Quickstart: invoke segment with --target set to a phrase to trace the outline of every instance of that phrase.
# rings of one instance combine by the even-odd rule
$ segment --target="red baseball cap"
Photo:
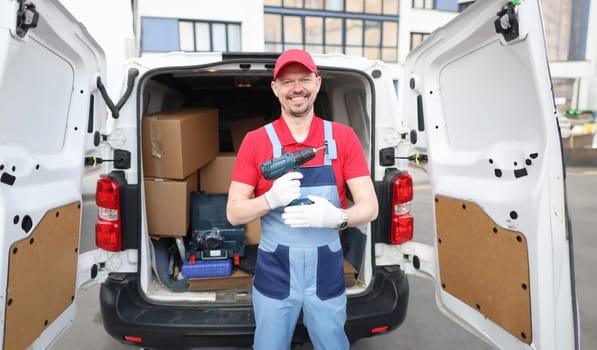
[[[317,74],[317,68],[310,54],[304,50],[296,49],[290,49],[281,54],[278,58],[276,62],[274,70],[273,78],[275,81],[280,71],[289,64],[296,63],[302,64],[304,66],[310,71]]]

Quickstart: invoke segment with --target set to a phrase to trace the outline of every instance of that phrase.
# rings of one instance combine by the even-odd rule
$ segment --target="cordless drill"
[[[270,160],[261,164],[261,172],[265,179],[270,180],[277,179],[288,172],[297,170],[301,165],[314,158],[317,151],[325,148],[325,146],[318,148],[307,148],[297,151],[283,154],[282,156]],[[308,204],[313,203],[307,199],[298,199],[288,205]]]
[[[276,179],[292,170],[297,170],[301,165],[314,158],[317,152],[326,146],[318,148],[307,148],[297,151],[283,154],[282,156],[270,160],[261,164],[261,172],[265,179],[270,180]]]

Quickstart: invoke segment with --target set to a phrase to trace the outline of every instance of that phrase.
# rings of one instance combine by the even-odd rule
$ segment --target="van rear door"
[[[58,1],[21,1],[0,1],[0,238],[0,299],[4,302],[0,316],[4,325],[0,334],[0,346],[5,349],[44,349],[75,318],[75,289],[93,276],[90,266],[85,273],[78,274],[79,240],[82,212],[82,178],[86,175],[85,158],[95,155],[106,113],[104,102],[96,89],[97,77],[104,78],[105,59],[99,46]]]
[[[437,301],[440,309],[451,318],[499,349],[578,349],[578,330],[573,266],[572,233],[569,229],[565,189],[565,174],[548,62],[539,0],[506,1],[480,0],[433,34],[410,54],[405,65],[400,98],[401,111],[408,122],[415,151],[429,156],[425,168],[429,174],[435,213],[435,250],[421,251],[414,268],[430,267],[426,274],[434,277]],[[416,254],[418,247],[414,244],[407,250]]]

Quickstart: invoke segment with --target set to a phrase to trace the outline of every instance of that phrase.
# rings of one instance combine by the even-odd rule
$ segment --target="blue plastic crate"
[[[186,278],[209,277],[217,277],[228,276],[232,274],[232,268],[233,268],[231,259],[215,260],[203,260],[197,259],[194,264],[190,264],[188,259],[183,262],[181,271],[182,275]]]

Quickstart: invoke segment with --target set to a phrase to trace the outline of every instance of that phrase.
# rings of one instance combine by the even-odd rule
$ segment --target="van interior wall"
[[[271,77],[250,75],[243,78],[243,75],[231,76],[203,77],[199,75],[188,77],[175,77],[171,74],[162,74],[148,81],[144,88],[143,97],[143,114],[172,110],[185,107],[214,107],[220,110],[221,133],[225,133],[229,123],[239,119],[263,116],[266,122],[272,121],[280,116],[280,105],[270,88]],[[370,139],[370,117],[369,113],[371,102],[366,99],[371,95],[369,84],[364,78],[358,75],[344,72],[322,72],[323,83],[315,103],[315,114],[327,120],[333,120],[353,127],[359,138],[365,151],[368,151]],[[251,88],[238,88],[241,81],[251,81]]]
[[[366,79],[358,75],[344,72],[343,74],[322,74],[324,82],[318,98],[324,104],[327,115],[326,119],[333,120],[339,123],[351,126],[357,135],[363,147],[366,156],[369,160],[369,152],[371,134],[370,131],[370,112],[371,101],[367,101],[367,96],[371,96],[369,84]],[[316,102],[316,113],[318,108]]]

